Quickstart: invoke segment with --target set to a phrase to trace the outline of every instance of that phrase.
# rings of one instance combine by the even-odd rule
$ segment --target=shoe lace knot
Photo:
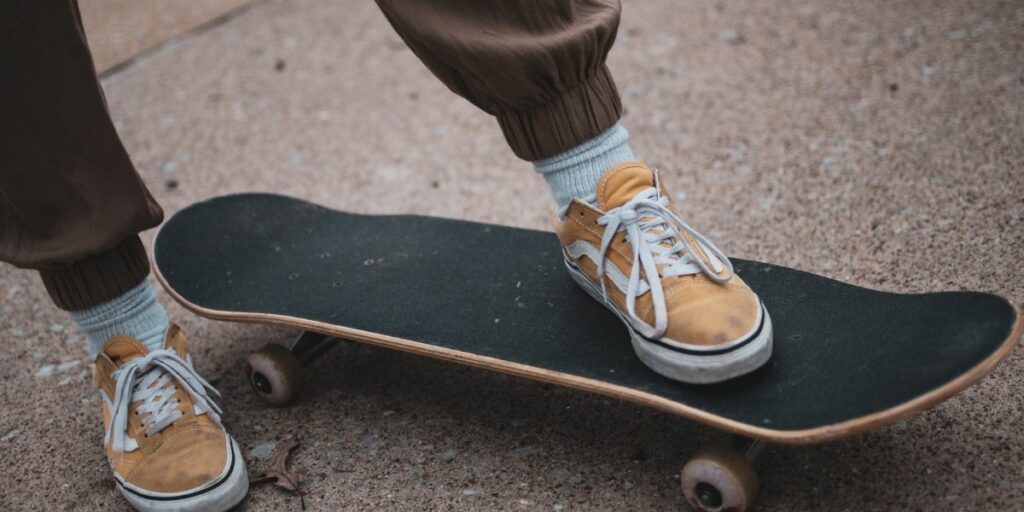
[[[608,297],[604,276],[608,250],[616,234],[623,231],[633,250],[632,265],[625,295],[628,315],[636,327],[645,337],[660,338],[666,333],[668,320],[667,309],[661,278],[702,273],[715,282],[724,283],[730,280],[734,274],[732,263],[720,249],[670,209],[668,198],[660,195],[655,187],[648,187],[622,205],[609,210],[597,220],[598,224],[605,226],[596,273],[606,301]],[[636,298],[651,291],[655,317],[655,325],[649,325],[637,316],[635,309]]]
[[[127,435],[130,404],[136,404],[135,413],[143,417],[142,422],[145,437],[157,434],[183,416],[183,412],[179,409],[180,402],[175,396],[179,386],[193,399],[195,416],[206,414],[220,425],[221,408],[209,397],[208,392],[220,394],[211,384],[196,373],[189,357],[187,361],[179,357],[175,351],[166,348],[149,352],[126,363],[114,372],[115,386],[113,402],[110,406],[111,420],[103,442],[111,444],[113,451],[120,453],[133,451],[138,448],[137,440]]]

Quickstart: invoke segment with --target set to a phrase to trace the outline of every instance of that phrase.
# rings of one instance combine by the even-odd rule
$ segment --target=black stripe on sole
[[[747,345],[757,338],[763,331],[767,314],[764,310],[764,306],[759,302],[759,306],[761,309],[761,319],[758,327],[753,334],[738,344],[722,349],[708,350],[704,351],[700,350],[695,350],[679,347],[657,340],[647,338],[637,333],[639,339],[646,342],[683,354],[699,356],[708,356],[725,354],[739,349]],[[627,326],[632,332],[633,330],[631,326]]]

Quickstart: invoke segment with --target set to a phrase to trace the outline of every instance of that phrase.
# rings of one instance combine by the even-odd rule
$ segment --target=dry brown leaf
[[[275,449],[272,459],[272,463],[270,468],[250,482],[251,486],[268,482],[272,482],[277,486],[299,495],[302,510],[305,510],[304,498],[300,488],[300,482],[298,476],[287,469],[287,460],[292,451],[299,446],[299,438],[292,438],[278,445]]]

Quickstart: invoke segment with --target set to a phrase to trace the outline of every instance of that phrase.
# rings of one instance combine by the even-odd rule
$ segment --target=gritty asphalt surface
[[[860,285],[895,291],[984,290],[1024,303],[1024,9],[1020,2],[747,0],[736,2],[651,0],[628,2],[610,64],[623,93],[633,149],[671,180],[684,216],[732,255],[796,267]],[[261,0],[231,20],[168,43],[103,79],[112,115],[141,173],[168,213],[215,194],[270,190],[357,212],[427,214],[546,229],[552,209],[543,181],[509,153],[493,120],[442,87],[406,48],[371,2]],[[339,347],[310,368],[307,391],[293,408],[268,409],[250,393],[239,368],[245,355],[265,343],[291,340],[291,330],[211,321],[189,314],[161,296],[191,338],[198,367],[224,391],[225,421],[243,447],[253,475],[267,467],[275,444],[292,435],[303,439],[290,464],[301,472],[308,510],[664,510],[685,509],[676,478],[685,459],[705,443],[726,439],[721,433],[640,406],[419,357],[356,345]],[[945,404],[893,426],[825,445],[771,448],[758,465],[764,486],[757,510],[1024,510],[1024,349],[1016,349],[992,375]],[[0,272],[0,479],[0,509],[123,510],[102,453],[99,400],[92,388],[83,340],[65,314],[52,309],[35,274],[2,265]],[[247,510],[299,510],[296,497],[262,485],[241,506]]]

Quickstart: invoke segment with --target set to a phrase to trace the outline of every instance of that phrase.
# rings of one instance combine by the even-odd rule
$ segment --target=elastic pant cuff
[[[514,153],[522,159],[533,161],[544,159],[564,152],[606,131],[620,119],[622,110],[620,97],[608,67],[603,64],[595,74],[544,104],[532,108],[504,113],[497,116],[501,128]]]
[[[107,252],[55,268],[41,269],[39,272],[47,292],[58,307],[65,310],[78,310],[90,308],[115,298],[132,289],[144,280],[150,269],[148,258],[141,240],[138,236],[132,236]]]

